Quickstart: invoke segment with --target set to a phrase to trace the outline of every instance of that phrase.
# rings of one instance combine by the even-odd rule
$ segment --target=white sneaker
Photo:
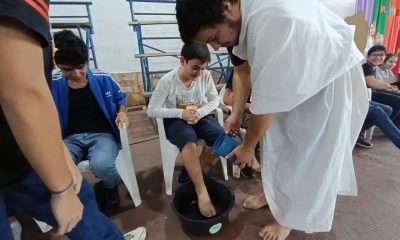
[[[139,227],[125,234],[124,235],[125,240],[144,240],[146,237],[146,229],[143,227]]]

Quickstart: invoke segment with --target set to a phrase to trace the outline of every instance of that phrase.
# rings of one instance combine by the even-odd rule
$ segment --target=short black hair
[[[385,46],[381,45],[376,45],[372,46],[369,50],[368,49],[367,56],[370,56],[372,53],[382,51],[386,54],[386,50]]]
[[[194,42],[190,42],[188,43],[184,43],[184,44],[181,50],[181,56],[184,57],[184,58],[186,62],[193,59],[197,59],[201,61],[203,63],[207,62],[208,64],[211,60],[211,58],[209,50],[206,44]]]
[[[59,50],[56,50],[54,57],[56,64],[63,64],[72,66],[77,68],[82,65],[89,61],[89,57],[88,50],[86,44],[70,30],[61,30],[63,31],[56,32],[53,36],[55,47]]]
[[[395,57],[397,58],[397,55],[393,53],[387,53],[383,63],[386,63],[390,58]]]
[[[224,2],[230,1],[231,2],[236,2],[239,0],[176,0],[176,16],[180,34],[181,38],[184,42],[188,42],[192,41],[195,36],[202,28],[207,27],[212,27],[218,24],[223,22],[224,18],[223,14],[224,10]]]

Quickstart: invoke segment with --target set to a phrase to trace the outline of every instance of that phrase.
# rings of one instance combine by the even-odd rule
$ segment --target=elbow
[[[147,116],[150,117],[154,117],[154,114],[153,109],[147,109]]]

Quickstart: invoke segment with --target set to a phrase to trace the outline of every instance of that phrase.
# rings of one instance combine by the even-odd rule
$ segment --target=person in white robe
[[[238,130],[240,123],[240,117],[250,89],[250,78],[252,91],[250,110],[253,114],[243,143],[227,156],[236,155],[239,165],[250,164],[257,141],[262,138],[262,177],[265,196],[271,211],[276,221],[268,224],[258,233],[263,240],[285,240],[292,228],[308,232],[330,231],[332,224],[337,195],[357,195],[355,174],[352,159],[352,151],[364,120],[368,109],[368,97],[360,63],[363,57],[357,49],[353,40],[354,28],[348,25],[339,17],[317,0],[177,0],[176,11],[180,34],[183,41],[196,41],[210,44],[216,50],[222,46],[235,46],[234,54],[240,58],[248,61],[250,73],[243,71],[239,77],[240,81],[234,81],[235,94],[233,111],[226,124],[226,131]]]

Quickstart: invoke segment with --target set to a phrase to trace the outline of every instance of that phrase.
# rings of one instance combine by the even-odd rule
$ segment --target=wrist
[[[73,186],[73,180],[72,177],[68,185],[63,188],[59,190],[50,190],[49,188],[50,193],[53,195],[60,195],[65,192],[72,188]]]

